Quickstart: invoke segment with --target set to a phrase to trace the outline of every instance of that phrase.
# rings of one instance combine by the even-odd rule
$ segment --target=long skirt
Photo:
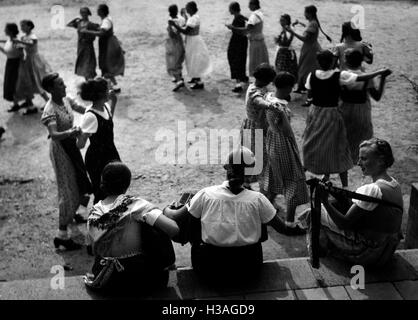
[[[168,74],[174,77],[181,77],[182,73],[183,63],[185,59],[185,53],[184,44],[181,38],[180,39],[176,38],[167,38],[165,43],[166,53],[166,65]]]
[[[321,47],[317,41],[310,43],[304,42],[301,49],[299,61],[298,78],[298,87],[301,89],[305,88],[306,79],[309,74],[319,68],[316,56],[317,52],[321,50]]]
[[[61,145],[73,164],[80,196],[87,194],[92,194],[92,186],[88,177],[86,169],[81,153],[76,144],[76,139],[72,138],[68,138],[60,141]]]
[[[185,43],[185,59],[187,72],[189,77],[194,78],[200,78],[208,75],[212,70],[212,66],[210,58],[208,49],[203,39],[200,35],[195,35],[191,36],[187,35]]]
[[[58,190],[59,221],[59,226],[67,226],[72,222],[75,214],[80,204],[79,190],[78,188],[76,174],[73,164],[64,149],[58,141],[51,140],[50,145],[50,157],[53,167],[55,173]]]
[[[227,56],[230,68],[231,74],[231,79],[236,79],[240,81],[244,82],[248,81],[248,77],[246,75],[246,63],[247,57],[248,41],[247,37],[241,37],[233,35],[229,43],[227,51]]]
[[[295,82],[297,82],[298,78],[298,70],[297,57],[295,51],[292,49],[280,47],[278,47],[276,55],[275,63],[275,67],[276,73],[281,72],[288,72],[292,74],[295,78]]]
[[[250,40],[249,43],[249,73],[252,77],[256,68],[256,67],[262,63],[269,63],[269,59],[268,52],[264,39],[259,39],[261,40]]]
[[[282,194],[285,196],[286,204],[294,207],[309,202],[309,197],[307,187],[305,182],[306,178],[303,169],[299,154],[298,148],[294,139],[287,137],[280,133],[274,132],[269,129],[267,133],[266,146],[268,157],[267,164],[264,172],[263,189],[272,194]]]
[[[93,42],[80,40],[78,41],[77,56],[75,70],[75,74],[83,77],[87,79],[92,79],[96,77],[96,64],[97,66],[94,47]]]
[[[346,171],[353,167],[353,164],[348,143],[346,131],[343,118],[341,113],[337,107],[327,108],[319,107],[314,105],[310,107],[306,121],[306,127],[303,136],[303,157],[304,167],[311,172],[317,174],[326,174],[341,173]]]
[[[104,36],[99,38],[99,67],[102,73],[102,76],[109,77],[114,77],[120,75],[124,76],[125,64],[124,52],[119,41],[116,36],[112,35],[108,36]]]
[[[26,59],[22,59],[19,66],[19,74],[16,86],[16,97],[19,99],[32,99],[35,94],[43,94],[46,92],[42,87],[41,83],[44,76],[53,71],[52,70],[48,63],[37,53],[26,55]]]
[[[329,254],[337,258],[354,264],[372,267],[380,267],[386,264],[393,255],[399,243],[401,238],[400,234],[382,234],[380,239],[371,240],[364,236],[361,232],[349,229],[343,230],[337,227],[327,212],[324,206],[321,206],[321,213],[320,247]],[[310,220],[310,212],[308,212],[307,219]],[[312,245],[308,241],[308,246]]]
[[[251,150],[255,156],[255,165],[253,175],[252,174],[251,182],[259,181],[261,185],[268,158],[266,146],[266,135],[267,129],[259,128],[255,123],[255,122],[247,118],[242,121],[240,133],[241,145],[245,146]]]
[[[7,59],[5,67],[4,81],[3,86],[3,95],[5,100],[9,101],[13,101],[16,89],[16,86],[18,78],[19,70],[20,58],[16,58],[12,59]]]
[[[86,152],[85,159],[85,163],[87,171],[89,175],[93,190],[94,196],[94,204],[101,200],[105,199],[105,195],[103,191],[100,186],[101,182],[101,175],[104,168],[107,164],[113,161],[119,161],[121,160],[116,147],[112,146],[102,150],[94,148],[90,145]]]
[[[367,140],[373,137],[373,126],[371,116],[371,104],[369,99],[364,103],[359,104],[343,102],[339,108],[341,110],[345,125],[347,133],[347,137],[349,145],[353,163],[357,163],[359,155],[359,146],[362,141]]]

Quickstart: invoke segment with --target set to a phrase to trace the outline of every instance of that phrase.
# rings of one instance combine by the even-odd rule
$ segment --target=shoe
[[[171,82],[174,83],[178,82],[177,81],[176,78],[173,78]]]
[[[54,238],[54,245],[57,249],[61,246],[62,246],[68,251],[77,250],[81,249],[82,246],[80,244],[76,243],[71,239],[66,239]]]
[[[17,104],[16,104],[12,106],[8,109],[7,108],[7,112],[15,112],[19,110],[20,108],[21,107]]]
[[[28,108],[30,109],[26,109],[22,114],[23,115],[29,115],[34,114],[38,112],[38,109],[36,108]]]
[[[120,93],[121,92],[121,88],[116,86],[115,86],[111,89],[116,93]]]
[[[204,84],[202,83],[195,83],[189,87],[193,90],[200,89],[204,89]]]
[[[304,107],[310,107],[312,104],[312,100],[307,99],[301,106]]]
[[[74,219],[77,224],[82,224],[87,222],[87,218],[86,220],[82,215],[77,213],[77,214],[74,215]]]
[[[178,82],[177,82],[175,86],[172,90],[174,92],[178,91],[180,88],[185,86],[184,81],[180,81]]]
[[[5,129],[2,127],[0,127],[0,139],[1,139],[3,134],[5,133]]]
[[[244,89],[240,86],[235,87],[233,90],[232,88],[232,92],[237,93],[244,91],[242,90]]]
[[[192,84],[196,83],[196,80],[194,79],[192,79],[187,82],[188,84]]]
[[[26,101],[20,105],[19,108],[29,108],[33,107],[33,103],[31,102],[29,103]]]

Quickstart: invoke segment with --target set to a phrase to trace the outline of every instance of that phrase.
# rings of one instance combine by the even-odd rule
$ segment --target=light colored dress
[[[190,78],[200,78],[208,75],[212,70],[212,66],[210,58],[208,49],[203,39],[200,34],[200,17],[196,14],[195,14],[187,19],[186,27],[192,28],[192,32],[186,35],[185,40],[185,59],[187,72]]]
[[[257,10],[252,12],[248,20],[247,24],[254,26],[252,30],[248,33],[249,44],[249,73],[252,77],[257,66],[263,63],[269,63],[268,51],[264,40],[263,29],[264,20],[264,16],[261,10]]]
[[[181,33],[176,29],[172,25],[167,27],[168,36],[165,43],[166,53],[166,61],[167,71],[169,75],[176,77],[181,77],[184,59],[185,59],[185,51],[183,39]],[[170,19],[173,21],[179,26],[183,28],[185,25],[185,18],[179,16],[174,19]]]
[[[71,223],[76,212],[80,204],[80,193],[77,183],[76,170],[70,158],[59,141],[50,139],[50,157],[52,164],[55,173],[58,191],[59,221],[59,225],[67,225]],[[64,105],[62,106],[58,105],[51,100],[50,99],[46,104],[40,121],[46,126],[56,122],[58,132],[67,130],[73,127],[74,116],[72,111],[71,104],[74,103],[70,98],[64,98]]]
[[[268,100],[276,104],[277,108],[266,110],[266,117],[269,125],[266,138],[266,147],[268,158],[264,174],[263,189],[272,194],[284,194],[287,205],[296,207],[309,201],[308,191],[305,181],[306,180],[295,137],[290,124],[290,111],[287,106],[288,102],[284,100],[280,100],[269,93],[266,97]]]
[[[32,99],[35,94],[42,94],[46,92],[41,85],[42,78],[53,71],[44,58],[38,53],[38,39],[36,35],[32,33],[29,34],[22,36],[21,40],[25,42],[30,42],[32,45],[24,45],[24,56],[21,61],[19,68],[19,75],[16,87],[16,97],[19,99]]]
[[[308,74],[319,68],[316,56],[317,52],[321,50],[321,47],[318,41],[319,27],[317,21],[310,21],[303,35],[303,36],[308,38],[304,41],[302,46],[299,59],[298,79],[298,88],[302,89],[304,87]]]

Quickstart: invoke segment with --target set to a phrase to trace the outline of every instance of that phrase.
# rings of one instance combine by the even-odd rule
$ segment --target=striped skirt
[[[359,155],[359,147],[360,143],[373,137],[373,126],[371,116],[371,104],[369,99],[364,103],[359,104],[343,102],[339,108],[342,113],[346,129],[348,141],[352,158],[353,163],[357,163]]]
[[[343,118],[341,113],[337,107],[327,108],[318,107],[314,105],[310,107],[306,121],[306,127],[303,136],[303,160],[305,169],[316,174],[325,174],[342,173],[352,168],[353,164],[347,139],[346,131]]]
[[[309,199],[307,187],[305,181],[305,176],[299,154],[297,145],[293,138],[286,137],[282,134],[269,129],[267,133],[266,142],[266,146],[268,157],[263,179],[263,190],[271,194],[283,194],[287,204],[295,207],[302,204],[307,203]]]

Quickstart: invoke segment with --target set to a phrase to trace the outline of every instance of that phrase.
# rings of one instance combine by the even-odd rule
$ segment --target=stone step
[[[365,271],[365,284],[375,284],[366,287],[366,291],[356,292],[350,289],[352,278],[357,272],[351,273],[351,266],[330,258],[322,259],[320,269],[313,269],[310,264],[308,258],[294,258],[265,261],[260,276],[256,278],[248,278],[239,285],[218,287],[210,286],[199,279],[191,268],[182,268],[170,272],[168,288],[152,294],[146,297],[134,297],[141,299],[155,299],[160,300],[171,299],[175,300],[204,299],[280,299],[319,299],[323,298],[338,299],[364,299],[368,292],[374,298],[380,293],[385,292],[384,288],[391,288],[384,296],[398,294],[394,298],[401,297],[397,292],[405,291],[405,299],[418,299],[414,290],[418,285],[418,249],[412,250],[398,250],[388,265],[377,271]],[[19,280],[0,283],[0,299],[4,300],[15,299],[36,300],[40,299],[53,300],[84,300],[118,298],[110,296],[102,296],[86,290],[81,276],[65,277],[64,289],[53,289],[54,278]]]

